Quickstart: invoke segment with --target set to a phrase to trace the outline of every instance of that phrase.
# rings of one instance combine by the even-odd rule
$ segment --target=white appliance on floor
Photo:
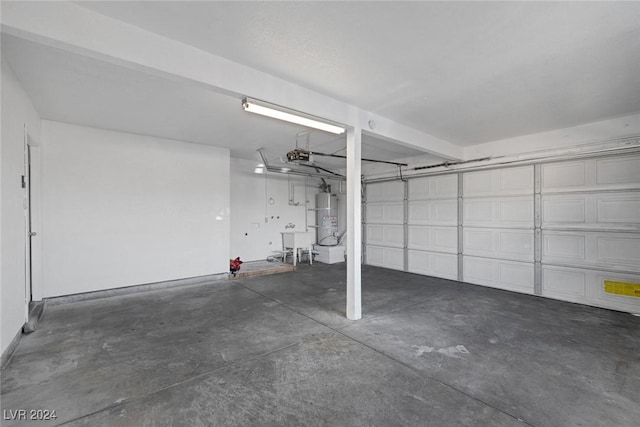
[[[340,263],[345,261],[345,250],[344,246],[325,246],[314,244],[314,250],[317,254],[315,259],[316,261],[328,264]]]

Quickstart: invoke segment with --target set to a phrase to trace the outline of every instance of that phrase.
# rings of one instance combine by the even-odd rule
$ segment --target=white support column
[[[361,219],[362,215],[361,186],[361,151],[362,133],[360,128],[356,127],[347,129],[347,288],[346,309],[347,319],[356,320],[362,318],[361,307],[361,268],[362,246],[362,224]]]

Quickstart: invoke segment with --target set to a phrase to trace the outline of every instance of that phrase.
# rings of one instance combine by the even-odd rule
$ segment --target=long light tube
[[[243,110],[250,112],[305,126],[336,134],[341,134],[345,132],[345,128],[328,123],[306,117],[264,105],[248,98],[244,98],[242,102]]]

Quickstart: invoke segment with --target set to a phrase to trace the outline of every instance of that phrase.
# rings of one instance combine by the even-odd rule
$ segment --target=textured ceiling
[[[2,50],[43,119],[63,122],[229,148],[233,157],[259,160],[256,150],[263,148],[271,158],[284,157],[286,152],[296,147],[296,141],[306,142],[299,134],[307,130],[310,149],[323,152],[334,152],[342,150],[346,144],[345,136],[330,134],[244,112],[241,106],[241,99],[209,90],[203,86],[163,78],[7,35],[2,36]],[[389,160],[425,154],[419,151],[365,135],[363,150],[364,157]]]
[[[74,2],[85,8],[281,78],[461,146],[563,128],[640,112],[640,2],[223,2],[119,1],[115,2]],[[276,158],[295,146],[296,136],[303,128],[243,113],[239,99],[184,81],[180,82],[3,34],[2,52],[44,118],[103,128],[228,147],[234,157],[257,159],[255,150],[263,146]],[[389,160],[416,157],[423,152],[366,135],[362,156]],[[310,135],[311,149],[334,152],[344,147],[344,138],[314,131]]]
[[[80,2],[85,7],[210,52],[279,76],[459,145],[468,145],[554,129],[640,112],[640,2],[389,2],[114,2]]]

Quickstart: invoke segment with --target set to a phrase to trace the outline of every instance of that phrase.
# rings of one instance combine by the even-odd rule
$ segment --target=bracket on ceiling
[[[257,150],[259,153],[266,170],[270,172],[293,175],[305,176],[339,180],[346,180],[346,176],[317,165],[300,163],[283,163],[282,166],[270,164],[262,148]]]

